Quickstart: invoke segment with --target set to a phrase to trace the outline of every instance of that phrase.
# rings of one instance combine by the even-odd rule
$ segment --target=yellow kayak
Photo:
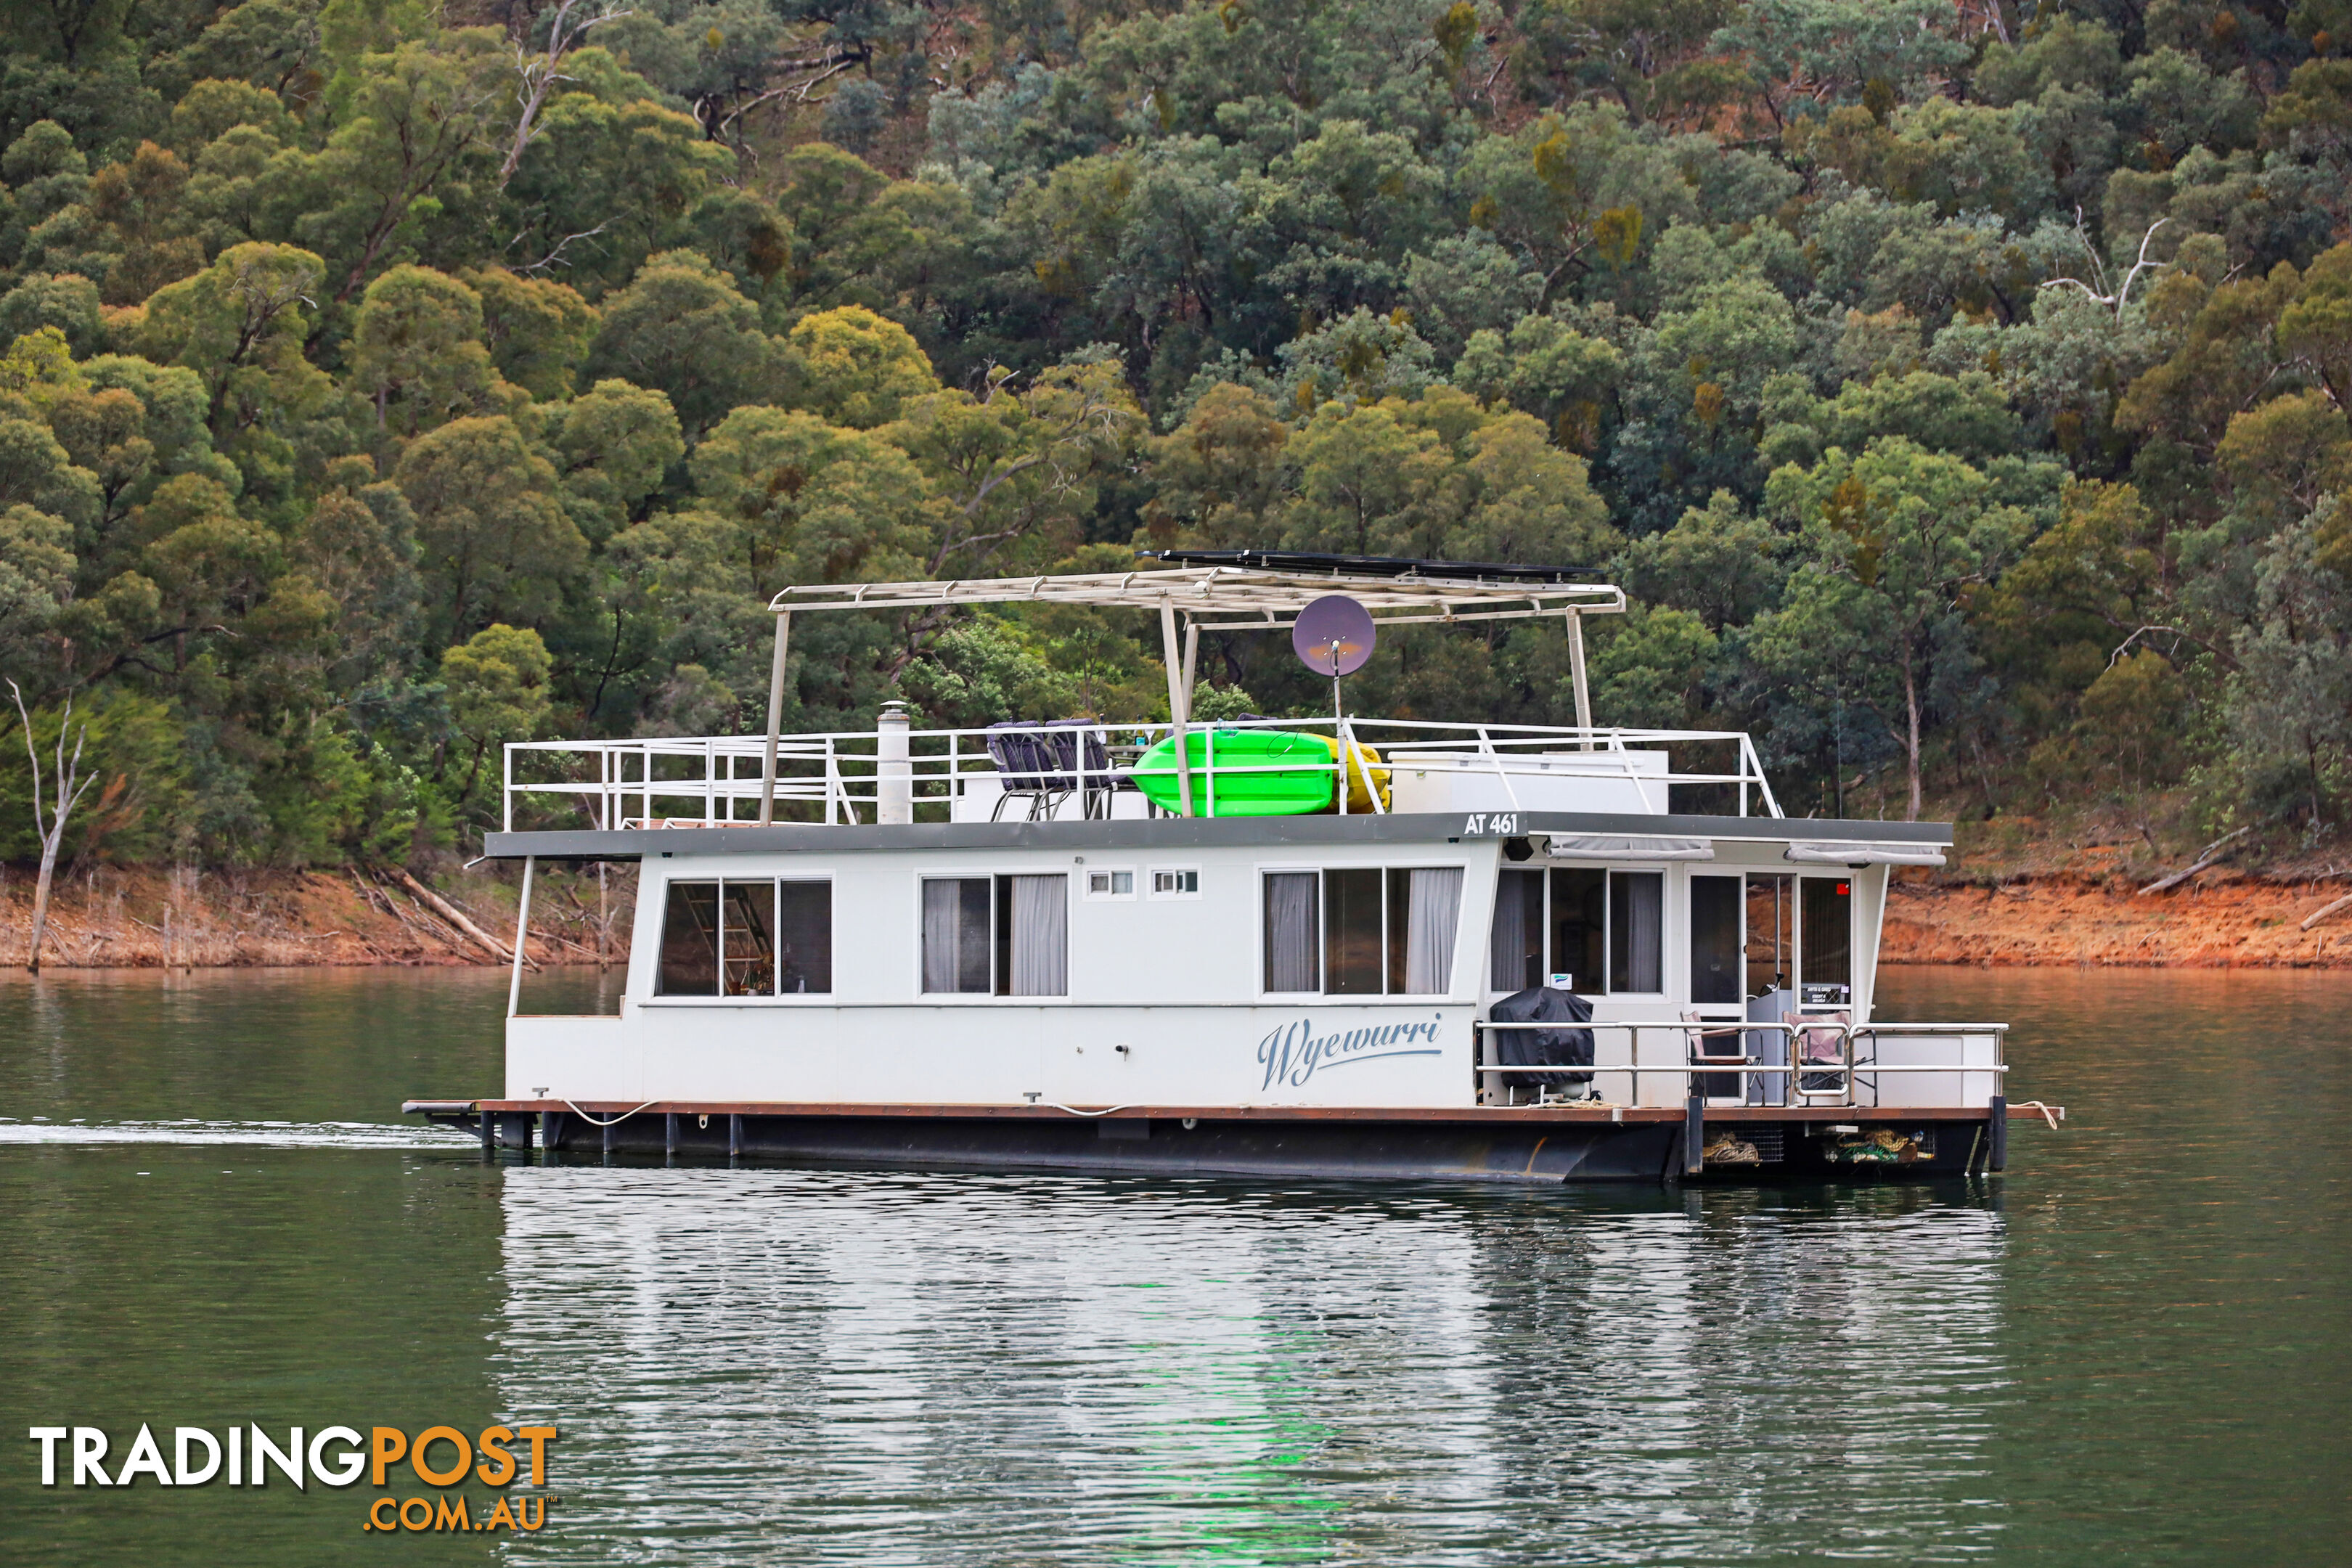
[[[1373,809],[1371,791],[1378,790],[1381,811],[1391,809],[1391,770],[1381,764],[1382,759],[1377,751],[1358,742],[1352,743],[1348,773],[1349,791],[1346,807],[1350,814],[1370,814]],[[1340,745],[1336,736],[1316,734],[1311,737],[1324,744],[1328,756],[1336,758]]]

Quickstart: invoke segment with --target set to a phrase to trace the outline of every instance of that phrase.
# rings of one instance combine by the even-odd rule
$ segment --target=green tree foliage
[[[536,739],[549,713],[548,679],[552,662],[538,632],[494,623],[443,654],[439,668],[466,775],[456,795],[461,805],[471,798],[491,750],[503,742]]]
[[[1284,547],[1576,564],[1612,572],[1642,607],[1592,635],[1592,686],[1603,720],[1750,728],[1801,810],[2115,811],[2141,828],[2183,817],[2339,831],[2352,784],[2344,627],[2352,563],[2352,77],[2336,0],[2265,19],[2242,7],[1957,8],[1923,0],[1263,0],[960,13],[665,0],[557,38],[530,7],[247,0],[205,11],[79,0],[10,12],[0,89],[0,664],[51,714],[71,695],[124,782],[75,853],[302,861],[409,851],[485,818],[497,745],[523,733],[680,734],[756,721],[767,677],[765,597],[786,584],[1124,568],[1137,546]],[[892,696],[944,722],[1076,710],[1140,717],[1165,700],[1152,627],[1133,617],[1036,608],[998,615],[815,617],[793,635],[788,721],[860,724]],[[1561,721],[1573,710],[1559,638],[1525,627],[1392,637],[1357,684],[1365,703],[1426,716]],[[1264,637],[1206,637],[1200,712],[1284,711],[1326,700]],[[0,778],[0,845],[26,828]]]

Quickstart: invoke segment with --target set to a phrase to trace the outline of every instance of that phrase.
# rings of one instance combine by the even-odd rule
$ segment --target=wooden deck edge
[[[1276,1122],[1297,1121],[1502,1124],[1536,1123],[1648,1124],[1683,1121],[1687,1112],[1681,1106],[1408,1107],[1129,1106],[1063,1108],[1046,1105],[697,1101],[630,1102],[535,1100],[408,1100],[402,1110],[413,1114],[580,1112],[601,1118],[623,1115],[740,1115],[748,1117],[1069,1121],[1129,1119]],[[1706,1108],[1706,1122],[1853,1122],[1984,1121],[1990,1113],[1984,1108],[1927,1107],[1724,1107]],[[2042,1121],[2042,1111],[2031,1106],[2011,1106],[2009,1120]]]

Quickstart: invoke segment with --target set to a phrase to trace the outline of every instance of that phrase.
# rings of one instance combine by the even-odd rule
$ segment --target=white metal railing
[[[1639,790],[1679,784],[1723,785],[1737,791],[1738,815],[1749,816],[1751,798],[1772,818],[1782,815],[1752,742],[1745,732],[1439,722],[1426,720],[1321,719],[1191,721],[1186,730],[1201,738],[1202,760],[1190,768],[1197,815],[1213,816],[1218,781],[1255,773],[1362,773],[1358,745],[1378,752],[1369,770],[1392,780],[1402,771],[1493,779],[1513,809],[1519,809],[1518,783],[1539,777],[1615,782]],[[757,823],[764,796],[764,735],[514,742],[505,746],[502,826],[513,831],[519,798],[570,801],[596,828]],[[887,798],[907,809],[908,821],[946,821],[974,780],[999,782],[986,729],[910,730],[906,758],[886,770],[877,730],[785,735],[778,742],[774,820],[844,824],[877,822]],[[1109,760],[1089,770],[1082,744],[1078,763],[1055,770],[1083,799],[1133,781],[1137,754],[1172,731],[1169,723],[1104,723],[1036,725],[1040,733],[1091,733]],[[1329,763],[1226,763],[1215,759],[1216,736],[1244,730],[1325,733],[1337,742]],[[1727,771],[1645,771],[1633,753],[1664,746],[1703,746],[1729,750]],[[1388,809],[1374,788],[1368,792],[1375,814]],[[1338,809],[1348,811],[1346,787],[1339,787]]]
[[[1938,1024],[1907,1023],[1858,1025],[1801,1016],[1786,1021],[1748,1021],[1732,1019],[1507,1023],[1482,1020],[1474,1026],[1479,1038],[1475,1070],[1493,1078],[1484,1085],[1487,1095],[1507,1091],[1509,1078],[1535,1075],[1625,1075],[1633,1079],[1637,1102],[1642,1078],[1685,1078],[1682,1097],[1688,1097],[1696,1079],[1711,1076],[1739,1077],[1742,1102],[1748,1102],[1749,1079],[1763,1079],[1756,1103],[1783,1108],[1801,1105],[1857,1106],[1860,1088],[1877,1094],[1879,1075],[1986,1075],[1997,1085],[2005,1078],[2005,1024]],[[1493,1032],[1591,1029],[1596,1037],[1593,1065],[1502,1065],[1486,1061],[1486,1037]],[[1989,1037],[1994,1042],[1990,1062],[1900,1063],[1879,1060],[1877,1046],[1886,1038]],[[1644,1031],[1663,1031],[1681,1037],[1682,1048],[1672,1060],[1643,1061],[1641,1037]],[[1779,1034],[1785,1043],[1780,1061],[1748,1055],[1748,1035]],[[1741,1036],[1737,1056],[1691,1049],[1694,1035],[1704,1044]],[[1602,1046],[1621,1033],[1624,1038],[1622,1055]],[[1856,1041],[1867,1039],[1873,1047],[1866,1058],[1857,1051]]]

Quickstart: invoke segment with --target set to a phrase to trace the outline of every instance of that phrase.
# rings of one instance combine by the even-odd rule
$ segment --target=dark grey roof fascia
[[[1519,813],[1512,834],[1471,829],[1472,814],[1331,815],[1242,818],[1159,818],[1037,823],[975,823],[899,826],[750,825],[714,827],[490,833],[485,837],[487,858],[628,861],[672,852],[701,856],[815,851],[1023,848],[1126,849],[1154,851],[1252,845],[1298,846],[1369,842],[1424,843],[1557,833],[1695,837],[1759,843],[1841,842],[1947,846],[1954,842],[1950,824],[1642,814]]]

